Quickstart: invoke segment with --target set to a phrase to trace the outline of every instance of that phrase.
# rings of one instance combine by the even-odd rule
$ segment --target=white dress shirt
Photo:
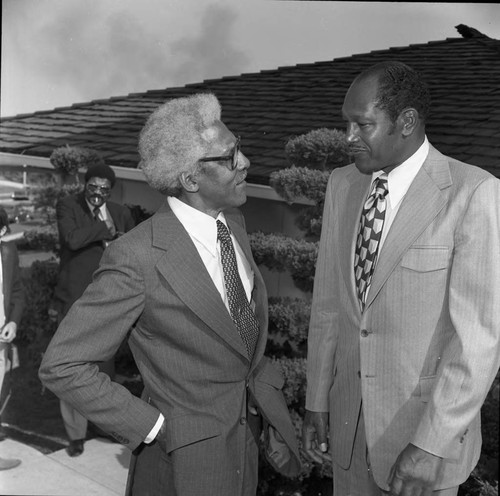
[[[250,303],[254,282],[254,273],[241,248],[227,225],[224,215],[220,213],[216,219],[190,206],[174,197],[168,197],[167,201],[174,214],[186,230],[194,244],[206,268],[226,307],[230,313],[228,298],[226,294],[220,250],[220,244],[217,240],[217,220],[222,221],[228,228],[234,246],[239,274],[247,297]],[[146,438],[144,442],[148,444],[154,440],[165,418],[161,413],[155,425]]]
[[[228,227],[223,212],[216,219],[200,211],[173,197],[168,197],[167,201],[174,214],[185,228],[192,240],[210,276],[222,298],[229,312],[229,304],[227,299],[223,276],[223,271],[220,252],[220,243],[217,242],[217,228],[216,221],[220,220]],[[231,233],[231,238],[234,246],[239,274],[248,299],[250,301],[253,288],[254,275],[250,265],[237,241]]]
[[[426,136],[424,141],[417,151],[410,157],[400,165],[393,169],[388,175],[388,191],[385,217],[382,232],[382,234],[378,250],[380,252],[384,243],[388,233],[403,200],[410,186],[426,159],[429,151],[429,143]],[[372,182],[383,173],[383,170],[372,173]]]
[[[100,221],[105,221],[110,217],[108,212],[107,211],[106,207],[106,203],[103,203],[99,208],[99,213],[98,217]],[[89,208],[92,213],[93,216],[94,214],[94,210],[95,206],[93,205],[86,199],[86,202]]]

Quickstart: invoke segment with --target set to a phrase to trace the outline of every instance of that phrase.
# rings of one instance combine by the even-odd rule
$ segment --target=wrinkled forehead
[[[210,148],[218,148],[223,149],[228,147],[232,145],[236,140],[234,135],[226,126],[222,121],[215,121],[212,125],[202,132],[201,136],[207,143]]]

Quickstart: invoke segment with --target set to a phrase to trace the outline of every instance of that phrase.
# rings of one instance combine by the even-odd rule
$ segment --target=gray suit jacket
[[[283,377],[263,355],[267,337],[267,295],[262,278],[253,260],[242,218],[226,215],[228,224],[255,272],[253,299],[261,331],[253,361],[249,362],[245,347],[220,296],[188,234],[166,203],[154,216],[109,245],[91,284],[62,322],[44,357],[40,372],[42,382],[57,395],[71,404],[90,420],[132,449],[139,446],[154,426],[161,411],[165,418],[167,455],[186,445],[219,436],[225,450],[222,463],[227,465],[227,496],[240,494],[242,480],[236,473],[244,465],[246,428],[242,420],[247,414],[247,390],[253,394],[265,417],[277,429],[289,448],[288,458],[282,459],[282,470],[290,475],[296,474],[300,465],[295,435],[282,393]],[[126,389],[98,371],[96,362],[109,360],[130,331],[129,344],[145,385],[144,400],[133,396]],[[204,474],[207,494],[211,494],[210,477]],[[204,452],[201,442],[199,456],[214,456]]]
[[[431,147],[428,157],[408,190],[382,248],[373,277],[365,310],[362,314],[356,296],[353,268],[355,240],[363,203],[370,184],[370,176],[363,175],[352,165],[333,171],[326,195],[323,224],[316,274],[309,340],[307,408],[313,411],[330,411],[331,450],[335,461],[343,467],[349,467],[358,412],[362,402],[370,458],[376,483],[384,489],[391,467],[408,442],[446,459],[437,489],[455,486],[467,479],[480,454],[480,409],[500,364],[500,182],[485,171],[444,156]]]

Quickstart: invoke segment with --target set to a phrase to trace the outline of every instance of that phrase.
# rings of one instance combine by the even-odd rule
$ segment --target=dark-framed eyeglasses
[[[230,155],[222,156],[204,157],[199,159],[200,162],[223,161],[228,163],[227,168],[232,171],[236,169],[238,163],[238,159],[240,148],[240,144],[241,138],[238,136],[235,143],[233,151]]]
[[[103,195],[109,195],[111,191],[111,188],[106,186],[102,186],[88,183],[86,186],[86,188],[89,192],[94,194],[99,192]]]

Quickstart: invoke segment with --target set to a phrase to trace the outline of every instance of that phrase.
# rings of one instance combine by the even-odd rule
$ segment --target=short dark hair
[[[0,207],[0,229],[2,229],[5,227],[7,227],[7,233],[11,232],[10,231],[9,220],[8,215],[6,211],[3,207]]]
[[[112,188],[114,186],[116,178],[115,174],[113,170],[110,166],[103,164],[94,165],[89,167],[86,172],[84,178],[86,184],[91,178],[96,177],[106,179],[110,181]]]
[[[428,117],[430,109],[430,94],[428,86],[419,73],[415,70],[402,62],[396,61],[388,61],[374,65],[361,74],[360,78],[372,76],[377,77],[379,83],[376,106],[387,113],[392,122],[395,122],[402,111],[406,108],[415,108],[418,112],[421,119],[425,122]]]

